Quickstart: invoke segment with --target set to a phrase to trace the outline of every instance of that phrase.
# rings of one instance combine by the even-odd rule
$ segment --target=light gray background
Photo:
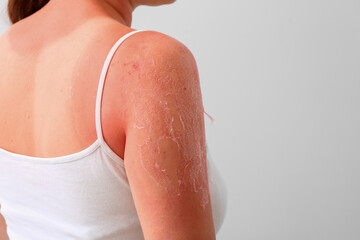
[[[217,237],[221,240],[243,239],[248,240],[356,240],[360,239],[360,126],[360,0],[229,0],[225,1],[205,0],[178,0],[174,4],[160,7],[139,7],[134,11],[133,28],[155,30],[169,35],[184,43],[192,52],[197,60],[205,109],[215,120],[212,125],[209,118],[205,118],[207,140],[211,155],[223,177],[228,189],[228,207],[225,221]],[[6,27],[3,23],[0,27],[1,33]]]

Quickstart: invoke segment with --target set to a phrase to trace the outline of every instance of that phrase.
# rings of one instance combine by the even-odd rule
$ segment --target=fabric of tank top
[[[97,140],[87,148],[77,153],[59,157],[44,158],[28,156],[10,152],[0,148],[0,210],[7,223],[7,232],[10,240],[48,240],[52,239],[67,240],[137,240],[144,239],[138,216],[135,207],[125,170],[123,161],[105,142],[102,134],[100,112],[101,102],[105,78],[113,55],[123,41],[131,35],[145,30],[135,30],[124,35],[115,43],[108,54],[102,69],[97,91],[95,113]],[[223,222],[226,206],[226,190],[221,178],[210,156],[206,145],[207,152],[209,183],[215,228],[217,232]]]

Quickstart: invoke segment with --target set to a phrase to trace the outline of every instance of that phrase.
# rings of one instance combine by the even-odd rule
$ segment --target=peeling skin
[[[215,120],[213,117],[204,111],[204,112],[206,115],[207,116],[208,116],[211,121],[212,125]]]
[[[184,86],[182,81],[176,81],[171,79],[177,79],[177,69],[170,66],[165,66],[167,78],[159,79],[161,69],[151,73],[151,76],[154,81],[150,81],[148,86],[142,86],[131,92],[131,99],[135,102],[130,105],[133,106],[134,120],[133,129],[144,136],[142,142],[138,146],[138,150],[141,156],[140,163],[142,167],[156,185],[168,193],[179,197],[183,196],[183,193],[190,190],[198,194],[201,200],[201,205],[204,209],[209,202],[208,187],[206,165],[206,153],[203,116],[204,110],[202,105],[192,103],[201,101],[201,94],[199,85],[195,88],[191,88]],[[143,76],[139,66],[156,65],[156,62],[152,59],[148,63],[139,61],[125,63],[132,74],[139,74],[139,77],[149,77]],[[187,75],[191,80],[196,76],[197,72]]]

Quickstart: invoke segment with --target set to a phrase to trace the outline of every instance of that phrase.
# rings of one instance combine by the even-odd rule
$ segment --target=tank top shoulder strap
[[[103,133],[102,135],[101,118],[101,105],[103,92],[104,84],[107,72],[110,65],[110,63],[116,51],[123,41],[125,40],[132,35],[139,32],[146,31],[148,30],[134,30],[122,36],[113,46],[109,52],[103,66],[100,77],[97,92],[96,101],[95,116],[97,139],[104,143]]]

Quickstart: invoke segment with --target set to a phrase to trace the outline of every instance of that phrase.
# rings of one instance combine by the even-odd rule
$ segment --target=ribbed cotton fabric
[[[98,87],[95,113],[97,140],[87,148],[79,152],[65,156],[50,158],[43,158],[27,156],[10,152],[0,148],[0,210],[7,223],[7,230],[10,240],[139,240],[144,239],[130,189],[124,166],[123,161],[106,143],[103,138],[101,126],[100,109],[105,78],[113,55],[123,41],[134,34],[146,30],[137,30],[126,34],[119,39],[111,49],[105,61],[101,74]],[[224,218],[226,206],[226,192],[225,187],[208,153],[208,165],[211,200],[216,231],[220,228]]]

